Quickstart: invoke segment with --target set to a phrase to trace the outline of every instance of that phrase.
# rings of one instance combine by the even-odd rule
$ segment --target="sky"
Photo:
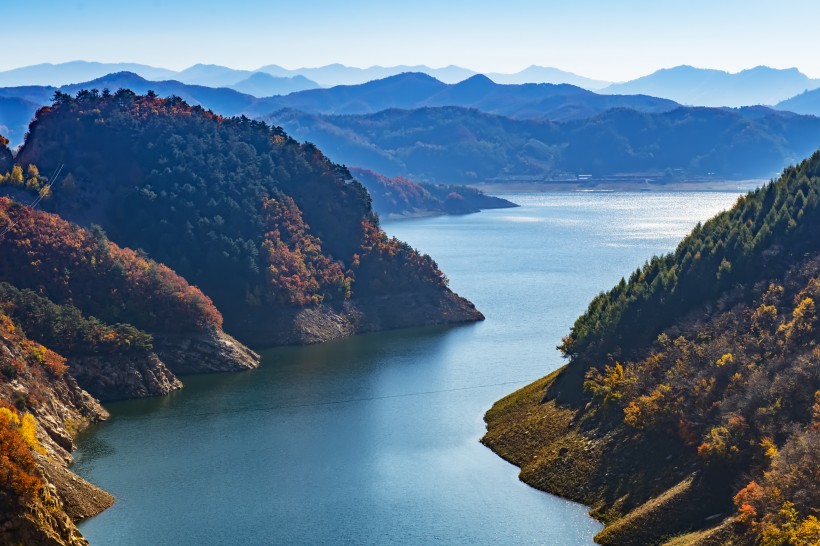
[[[196,63],[219,64],[242,69],[255,69],[272,63],[291,68],[339,63],[358,67],[426,64],[433,68],[453,64],[483,72],[516,72],[530,65],[551,66],[596,79],[624,81],[664,68],[685,64],[734,72],[760,65],[782,68],[796,67],[811,77],[820,77],[820,34],[804,28],[805,22],[820,21],[820,3],[813,0],[530,0],[415,0],[411,1],[369,0],[141,0],[137,3],[106,0],[0,0],[5,53],[0,58],[0,70],[47,62],[55,63],[76,60],[108,62],[135,62],[179,70]]]

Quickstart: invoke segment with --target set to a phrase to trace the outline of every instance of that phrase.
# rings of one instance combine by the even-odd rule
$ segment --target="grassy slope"
[[[611,452],[619,450],[612,437],[596,437],[596,429],[586,430],[576,411],[558,406],[554,400],[544,401],[544,394],[559,370],[497,401],[485,416],[488,431],[481,441],[501,457],[521,468],[520,479],[531,486],[591,506],[591,515],[608,525],[594,539],[603,544],[652,544],[652,536],[665,536],[657,543],[669,546],[706,546],[729,543],[731,520],[708,529],[676,536],[659,530],[659,525],[666,526],[669,511],[684,513],[687,506],[704,501],[691,473],[678,481],[679,473],[673,473],[672,485],[661,494],[647,499],[626,512],[634,503],[627,494],[613,501],[601,479],[609,472]]]

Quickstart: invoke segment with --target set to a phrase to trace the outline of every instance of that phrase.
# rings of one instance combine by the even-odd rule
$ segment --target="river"
[[[484,431],[483,414],[496,400],[563,364],[554,347],[593,296],[615,284],[654,254],[670,251],[696,223],[733,204],[740,191],[719,192],[642,192],[511,194],[503,196],[523,206],[474,214],[384,222],[385,230],[434,257],[457,292],[474,302],[488,319],[481,323],[450,328],[429,328],[373,334],[316,346],[275,348],[264,352],[263,367],[250,372],[183,378],[186,388],[167,397],[110,404],[111,419],[80,435],[74,470],[117,497],[114,507],[79,526],[92,545],[315,544],[589,544],[601,525],[588,516],[584,507],[529,488],[517,480],[517,470],[478,443]]]

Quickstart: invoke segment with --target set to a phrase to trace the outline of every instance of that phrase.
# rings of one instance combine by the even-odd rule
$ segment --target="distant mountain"
[[[136,73],[147,79],[165,79],[174,77],[177,73],[171,70],[133,63],[105,63],[82,61],[73,61],[59,64],[46,63],[18,68],[0,72],[0,87],[35,86],[59,86],[91,80],[112,73],[126,71]]]
[[[806,91],[800,94],[778,103],[775,107],[780,110],[790,111],[798,114],[820,116],[820,89],[813,89],[815,90]]]
[[[350,171],[354,178],[366,188],[371,196],[374,210],[381,216],[412,216],[442,214],[462,214],[476,212],[485,209],[510,208],[518,206],[507,200],[485,194],[478,190],[464,186],[420,184],[402,177],[389,178],[367,169],[351,167]]]
[[[534,65],[515,73],[486,73],[487,77],[500,84],[548,83],[555,84],[571,84],[589,90],[599,90],[611,85],[611,82],[591,79],[573,73],[550,67],[543,67]]]
[[[350,67],[339,63],[313,68],[307,68],[287,69],[277,65],[262,66],[258,71],[281,77],[304,76],[316,82],[321,86],[330,87],[341,85],[356,85],[365,83],[373,80],[382,79],[408,72],[414,72],[426,74],[446,83],[456,83],[476,74],[475,71],[452,65],[440,68],[431,68],[424,65],[416,65],[412,66],[402,65],[390,67],[374,66],[367,68]]]
[[[613,84],[603,89],[603,93],[634,94],[644,94],[671,99],[682,104],[705,106],[728,106],[732,107],[757,104],[772,105],[803,91],[820,87],[820,80],[812,80],[794,68],[780,70],[762,66],[732,74],[725,71],[695,68],[690,66],[679,66],[673,68],[663,69],[649,75],[624,83]]]
[[[299,91],[318,88],[319,84],[303,76],[299,75],[291,77],[279,77],[261,72],[255,72],[245,79],[227,87],[237,91],[257,97],[267,97],[275,95],[283,95]]]
[[[86,82],[59,87],[43,86],[33,86],[0,88],[0,133],[10,139],[12,147],[21,143],[29,122],[38,108],[50,104],[56,90],[73,95],[84,89],[91,89],[115,91],[124,88],[142,94],[152,91],[163,97],[174,95],[182,98],[191,104],[198,105],[225,116],[246,115],[254,116],[272,111],[276,106],[251,95],[227,88],[215,88],[197,85],[190,85],[174,80],[150,81],[132,72],[119,72],[100,77]],[[255,80],[251,80],[247,85],[252,85]],[[284,85],[291,85],[286,82],[280,82]]]
[[[12,147],[21,143],[31,121],[35,112],[39,105],[21,98],[0,96],[0,134],[10,140]]]
[[[507,85],[497,84],[485,76],[475,75],[457,84],[447,84],[425,74],[409,72],[358,85],[338,86],[327,89],[318,88],[259,98],[240,89],[258,93],[283,92],[302,86],[317,86],[314,82],[300,76],[286,79],[261,73],[253,73],[233,86],[241,90],[188,84],[175,80],[150,81],[132,72],[117,72],[88,81],[59,87],[39,86],[0,88],[0,97],[21,99],[29,103],[27,114],[22,103],[18,103],[12,112],[0,107],[0,125],[8,127],[6,136],[16,145],[20,143],[27,123],[38,107],[49,104],[56,90],[71,94],[83,89],[108,89],[112,92],[125,87],[143,95],[150,90],[163,97],[174,95],[222,115],[257,117],[285,108],[325,114],[367,114],[391,108],[410,109],[433,106],[461,106],[520,119],[549,119],[562,121],[590,117],[613,108],[624,107],[647,112],[660,112],[674,109],[678,105],[669,100],[643,96],[601,95],[570,85],[537,84]],[[199,65],[190,69],[189,76],[204,79],[224,74],[225,67]]]
[[[454,106],[476,108],[485,112],[523,119],[540,118],[560,120],[578,119],[598,114],[612,108],[623,107],[650,112],[667,111],[679,106],[672,101],[643,96],[599,95],[575,86],[546,84],[500,85],[483,75],[476,75],[456,84],[446,84],[430,76],[420,73],[405,73],[355,86],[342,86],[304,91],[270,99],[266,104],[275,105],[277,109],[287,108],[322,114],[364,114],[377,112],[389,108],[411,109],[438,106]]]
[[[225,66],[206,64],[196,64],[192,66],[172,75],[172,78],[184,83],[194,85],[200,85],[212,87],[227,87],[241,81],[246,79],[252,75],[254,71],[233,69]]]
[[[390,110],[368,115],[321,115],[283,109],[265,118],[296,137],[316,144],[337,162],[365,167],[392,176],[402,176],[423,182],[466,183],[521,180],[530,181],[575,180],[580,173],[594,177],[649,178],[659,182],[701,177],[728,179],[768,177],[820,146],[820,119],[766,109],[740,109],[680,108],[664,113],[644,113],[618,108],[591,118],[560,123],[535,120],[517,120],[463,108],[443,107],[412,110]]]

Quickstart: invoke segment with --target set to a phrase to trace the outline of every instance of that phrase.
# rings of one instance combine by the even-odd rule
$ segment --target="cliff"
[[[488,431],[482,442],[504,458],[521,467],[521,479],[533,486],[591,505],[592,514],[607,525],[595,538],[601,544],[786,544],[807,545],[820,543],[820,392],[820,338],[815,303],[820,296],[820,206],[820,154],[784,172],[780,179],[739,199],[734,207],[695,229],[670,255],[654,258],[612,290],[597,296],[559,347],[569,359],[567,366],[496,403],[486,415]]]

